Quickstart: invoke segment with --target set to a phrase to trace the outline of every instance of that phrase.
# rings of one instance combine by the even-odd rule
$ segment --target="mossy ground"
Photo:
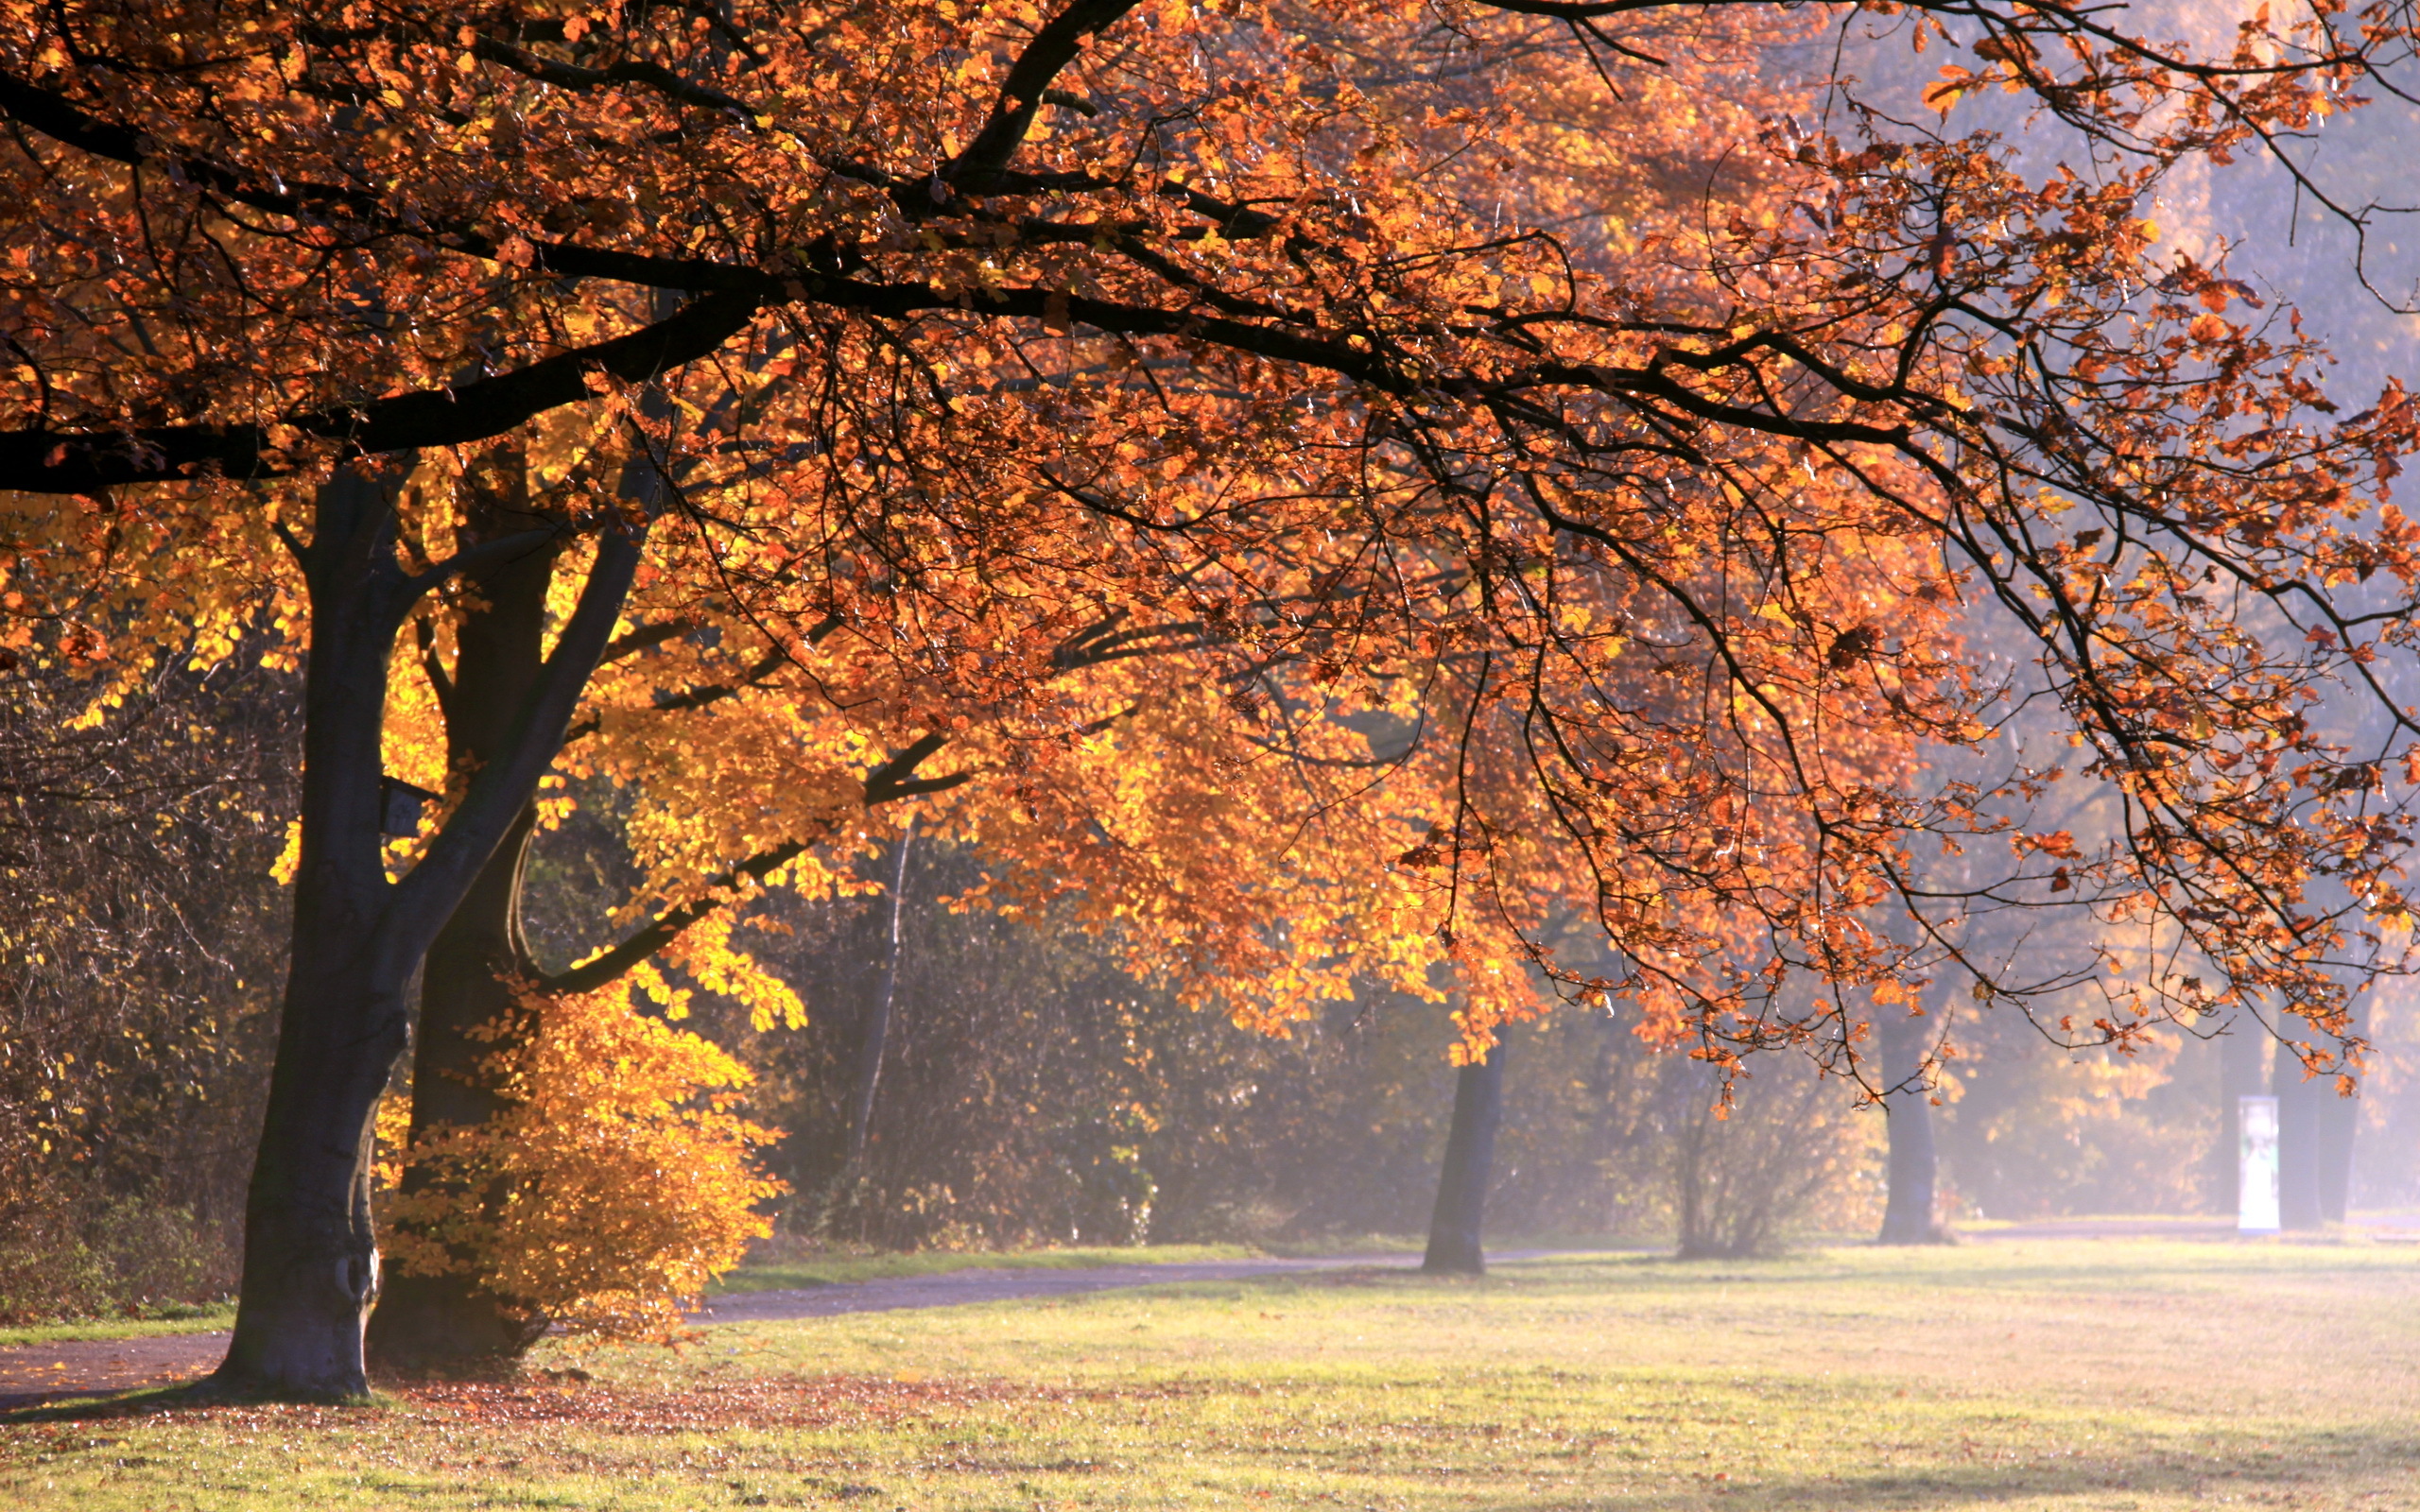
[[[1936,1508],[2132,1512],[2233,1505],[2379,1511],[2420,1506],[2420,1248],[2062,1240],[1908,1251],[1838,1248],[1764,1263],[1685,1263],[1630,1255],[1507,1264],[1482,1282],[1447,1282],[1380,1270],[711,1330],[687,1349],[552,1352],[538,1365],[593,1379],[397,1389],[368,1408],[216,1407],[0,1425],[0,1505],[31,1508],[691,1508],[749,1505],[940,1509],[1330,1507],[1879,1512]]]

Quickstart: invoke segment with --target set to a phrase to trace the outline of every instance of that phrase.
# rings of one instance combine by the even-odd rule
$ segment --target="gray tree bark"
[[[2322,1221],[2341,1225],[2348,1216],[2354,1147],[2360,1111],[2360,1098],[2340,1096],[2329,1080],[2322,1079],[2316,1113],[2314,1149],[2318,1202]],[[2360,998],[2356,998],[2349,1032],[2356,1037],[2364,1033],[2367,1014]]]
[[[1500,1041],[1483,1060],[1465,1065],[1458,1073],[1453,1111],[1423,1269],[1428,1273],[1481,1275],[1485,1270],[1482,1238],[1484,1208],[1492,1171],[1493,1152],[1501,1116],[1504,1070],[1509,1045]]]
[[[1877,1016],[1876,1029],[1882,1055],[1888,1142],[1886,1213],[1876,1242],[1886,1245],[1938,1244],[1945,1238],[1936,1217],[1937,1157],[1930,1092],[1922,1080],[1923,1063],[1930,1039],[1930,1022],[1887,1009]]]
[[[2301,1059],[2282,1040],[2274,1049],[2273,1089],[2278,1104],[2278,1146],[2280,1225],[2286,1230],[2310,1230],[2322,1227],[2324,1221],[2320,1149],[2323,1099],[2334,1097],[2332,1083],[2324,1078],[2308,1079]]]

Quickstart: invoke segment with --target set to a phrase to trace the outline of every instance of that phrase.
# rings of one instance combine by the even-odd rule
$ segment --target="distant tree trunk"
[[[1463,1066],[1458,1074],[1452,1116],[1423,1270],[1432,1273],[1479,1275],[1485,1272],[1481,1228],[1495,1140],[1501,1113],[1503,1078],[1509,1045],[1500,1040],[1483,1059]]]
[[[870,1008],[858,1053],[847,1151],[848,1165],[855,1168],[862,1161],[867,1144],[893,1008],[901,955],[905,890],[915,825],[911,816],[893,848],[893,875],[890,890],[886,952],[878,989]]]
[[[2325,1079],[2313,1085],[2319,1089],[2314,1147],[2317,1165],[2316,1179],[2320,1215],[2324,1222],[2341,1224],[2347,1221],[2354,1145],[2360,1109],[2359,1098],[2339,1096],[2331,1081]],[[2348,1032],[2357,1036],[2363,1033],[2365,1014],[2358,1000]]]
[[[2240,1098],[2267,1094],[2271,1039],[2258,1022],[2246,1014],[2231,1025],[2221,1040],[2221,1137],[2216,1154],[2221,1174],[2217,1185],[2224,1199],[2224,1212],[2231,1217],[2241,1211],[2241,1139]]]
[[[2278,1144],[2280,1225],[2287,1230],[2308,1230],[2323,1227],[2321,1146],[2322,1099],[2334,1096],[2332,1083],[2323,1078],[2306,1079],[2305,1066],[2290,1045],[2280,1040],[2274,1050],[2274,1091],[2278,1104]]]
[[[519,893],[536,813],[526,805],[428,951],[424,971],[414,1061],[410,1138],[417,1143],[440,1128],[477,1126],[505,1110],[487,1066],[513,1047],[513,1037],[473,1037],[515,1021],[514,984],[538,974],[522,932]],[[551,541],[497,565],[476,580],[477,602],[458,622],[454,672],[428,663],[446,724],[450,763],[457,771],[476,770],[504,750],[514,720],[542,675],[547,596],[558,551]],[[545,1322],[498,1298],[465,1275],[419,1276],[391,1272],[368,1331],[369,1358],[380,1367],[449,1373],[479,1370],[516,1358],[542,1334]],[[526,471],[508,454],[491,488],[463,490],[470,507],[462,539],[481,541],[528,530],[541,523],[526,511]],[[404,1178],[406,1192],[424,1192],[431,1177],[413,1169]]]
[[[1888,1195],[1878,1242],[1887,1245],[1938,1244],[1945,1238],[1935,1217],[1937,1160],[1929,1090],[1923,1084],[1922,1072],[1930,1021],[1886,1010],[1876,1017],[1887,1092],[1884,1101],[1888,1128]]]

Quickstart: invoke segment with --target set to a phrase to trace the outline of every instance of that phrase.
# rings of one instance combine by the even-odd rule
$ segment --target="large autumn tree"
[[[807,868],[875,795],[960,742],[988,773],[985,829],[1195,985],[1272,1017],[1368,970],[1428,992],[1448,972],[1475,1047],[1547,979],[1715,1057],[1785,1040],[1855,1057],[1858,1000],[1904,1005],[1939,975],[2020,1005],[2048,984],[1957,946],[1977,909],[2083,906],[2166,931],[2166,959],[2106,982],[2092,1036],[2246,1004],[2299,1015],[2324,1061],[2375,919],[2399,919],[2408,739],[2398,713],[2367,747],[2322,738],[2308,706],[2326,684],[2364,694],[2409,631],[2411,531],[2384,494],[2414,421],[2398,390],[2339,415],[2290,324],[2254,318],[2224,271],[2164,252],[2143,199],[2167,171],[2309,127],[2407,43],[2395,11],[2251,17],[2193,47],[2109,11],[1965,1],[1910,7],[1915,31],[1954,51],[1932,104],[2004,85],[2079,133],[2075,165],[2022,176],[1994,139],[1893,128],[1764,65],[1824,11],[1627,0],[1473,3],[195,6],[10,5],[0,61],[8,222],[1,467],[22,606],[206,661],[264,599],[311,644],[296,932],[227,1385],[297,1394],[355,1393],[378,1262],[367,1207],[370,1116],[407,1036],[406,980],[536,798],[600,664],[647,678],[632,724],[777,656],[815,729],[784,745],[778,710],[732,698],[762,758],[672,764],[652,798],[666,903],[679,912],[749,857]],[[525,687],[451,774],[441,821],[397,847],[381,835],[390,665],[423,606],[543,558],[553,600]],[[2124,817],[2099,848],[2027,819],[2050,761],[1927,782],[1916,747],[1979,744],[2021,696],[2059,709],[2073,770],[2116,789]],[[2012,682],[1965,664],[1957,636],[1975,613],[2021,627],[2033,671]],[[513,452],[558,457],[510,508],[470,507],[431,478],[511,474]],[[1611,966],[1572,971],[1530,943],[1567,913],[1596,920]],[[1944,846],[2002,856],[1982,886],[1932,885]],[[1146,664],[1083,653],[1165,632],[1184,644]]]

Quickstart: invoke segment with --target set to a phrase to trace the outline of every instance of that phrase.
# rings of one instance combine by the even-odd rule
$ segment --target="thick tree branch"
[[[571,90],[586,91],[626,83],[640,83],[680,102],[732,113],[752,128],[756,113],[743,101],[683,77],[659,64],[642,60],[623,60],[597,70],[545,58],[504,42],[482,37],[471,44],[472,55],[538,81]]]
[[[463,800],[414,869],[397,885],[391,912],[413,955],[424,951],[526,804],[562,746],[571,715],[608,643],[641,561],[643,535],[616,529],[603,537],[579,600],[499,755],[478,772]]]
[[[794,841],[771,848],[708,880],[706,895],[664,912],[606,951],[562,972],[541,977],[540,987],[554,992],[590,992],[609,984],[673,943],[684,931],[727,903],[723,895],[743,879],[759,880],[808,850],[809,841]],[[973,779],[970,771],[935,778],[915,778],[915,767],[945,747],[947,736],[930,732],[869,772],[865,782],[865,806],[870,807],[917,795],[948,790]]]
[[[948,736],[931,731],[869,772],[865,780],[864,803],[868,808],[919,794],[944,791],[969,782],[974,774],[965,771],[934,778],[920,778],[913,775],[917,767],[946,746]]]
[[[563,534],[567,527],[546,526],[498,537],[462,549],[425,571],[407,579],[406,586],[416,593],[424,593],[458,576],[476,576],[490,567],[537,550]]]
[[[745,295],[711,294],[691,302],[667,319],[624,335],[542,360],[523,369],[445,389],[424,390],[342,408],[298,412],[282,423],[307,436],[341,441],[347,455],[466,444],[506,433],[542,413],[593,398],[592,376],[640,384],[714,352],[752,321],[760,302]],[[126,483],[185,480],[215,474],[244,478],[272,475],[282,469],[269,458],[272,426],[257,424],[202,424],[101,433],[26,429],[0,436],[0,487],[28,491],[88,493]]]
[[[698,621],[676,619],[647,626],[617,638],[608,645],[598,661],[600,665],[609,664],[663,644],[700,627]]]
[[[810,842],[793,841],[765,851],[708,880],[709,895],[663,913],[609,949],[562,971],[539,977],[539,987],[551,993],[592,992],[608,985],[673,943],[684,931],[726,904],[721,895],[743,879],[759,880],[806,850]]]
[[[344,440],[352,452],[370,453],[473,442],[503,433],[549,409],[588,399],[592,372],[638,383],[711,352],[751,322],[763,303],[783,300],[895,318],[944,308],[1000,318],[1079,321],[1115,335],[1178,336],[1327,371],[1381,393],[1501,401],[1536,388],[1566,388],[1649,401],[1691,418],[1781,436],[1905,448],[1909,431],[1862,423],[1813,421],[1714,400],[1679,382],[1664,369],[1674,363],[1703,369],[1747,358],[1747,349],[1725,354],[1663,352],[1644,369],[1547,365],[1490,378],[1415,373],[1338,334],[1028,288],[965,295],[917,283],[883,284],[822,276],[784,284],[756,274],[757,294],[708,294],[654,326],[468,385],[294,415],[285,423],[307,434]],[[0,486],[27,491],[85,492],[124,483],[185,479],[213,471],[251,477],[274,471],[264,459],[268,426],[199,424],[108,435],[31,429],[0,437]],[[1845,384],[1862,398],[1899,402],[1920,411],[1940,408],[1925,396]]]
[[[1085,41],[1132,9],[1140,0],[1076,0],[1037,32],[1002,80],[1001,95],[984,128],[941,177],[973,192],[985,192],[984,180],[1006,169],[1059,75],[1073,61]]]

